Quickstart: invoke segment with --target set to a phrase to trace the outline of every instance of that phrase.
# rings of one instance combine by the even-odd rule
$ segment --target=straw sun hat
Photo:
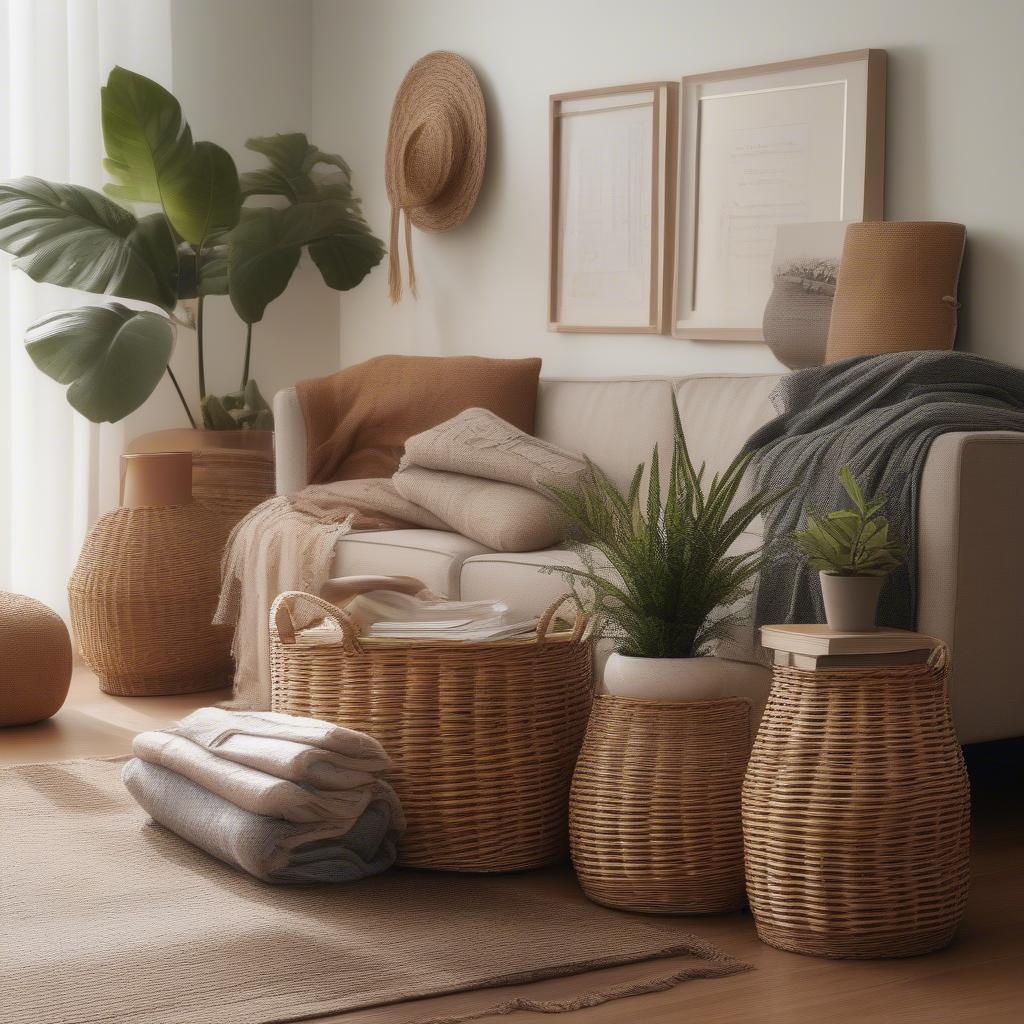
[[[401,83],[393,105],[386,150],[385,171],[387,193],[392,209],[390,238],[389,281],[391,299],[398,302],[402,288],[398,243],[400,215],[405,213],[405,240],[410,291],[416,295],[411,245],[411,225],[427,231],[446,231],[461,224],[472,210],[479,192],[486,158],[486,121],[483,97],[477,77],[466,60],[451,52],[437,51],[425,55],[412,66]]]

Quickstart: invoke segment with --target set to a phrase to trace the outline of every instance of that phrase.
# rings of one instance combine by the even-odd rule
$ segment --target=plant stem
[[[166,369],[185,411],[192,428],[196,429],[197,425],[192,413],[184,396],[181,388],[169,364]]]
[[[250,362],[253,324],[249,322],[246,326],[246,341],[241,386],[244,390],[248,382],[250,370]]]
[[[203,319],[204,297],[200,295],[197,300],[197,312],[196,323],[198,370],[198,382],[201,402],[206,396],[203,338]]]

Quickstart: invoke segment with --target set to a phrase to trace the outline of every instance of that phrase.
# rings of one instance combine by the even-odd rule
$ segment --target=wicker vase
[[[167,479],[182,478],[185,490],[174,504],[124,506],[100,518],[89,533],[68,586],[73,631],[82,656],[97,675],[103,692],[121,696],[144,696],[194,692],[227,686],[231,680],[230,628],[210,624],[219,594],[219,565],[230,524],[224,516],[190,498],[191,453],[166,453],[125,457],[129,475],[153,475],[152,482],[126,476],[125,493],[141,502],[155,493],[168,500]]]
[[[967,776],[951,720],[945,685],[948,653],[940,646],[927,664],[811,671],[776,666],[768,705],[755,742],[743,789],[743,818],[748,896],[761,940],[788,951],[830,957],[866,958],[911,956],[939,949],[950,942],[964,909],[968,886],[969,796]]]
[[[750,703],[742,697],[669,703],[600,695],[596,699],[574,775],[570,803],[570,835],[572,859],[583,890],[595,902],[622,909],[654,913],[710,913],[736,910],[744,904],[744,877],[739,795],[750,746]]]
[[[370,734],[381,742],[394,763],[389,778],[401,801],[409,825],[400,843],[398,861],[401,866],[463,872],[501,872],[541,867],[566,861],[568,853],[568,794],[573,767],[583,736],[592,699],[592,647],[579,620],[574,631],[547,635],[555,607],[542,618],[537,636],[478,643],[361,637],[355,623],[343,612],[314,595],[289,592],[276,598],[271,614],[272,710],[323,719]],[[337,634],[311,639],[296,628],[312,614],[334,622]]]

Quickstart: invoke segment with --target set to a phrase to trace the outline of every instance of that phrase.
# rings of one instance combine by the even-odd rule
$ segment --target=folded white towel
[[[384,801],[392,807],[392,820],[399,829],[403,827],[401,807],[393,789],[384,781],[366,772],[352,772],[356,784],[349,788],[322,789],[308,784],[303,785],[224,758],[184,736],[152,731],[138,734],[133,741],[133,753],[142,760],[174,771],[242,809],[259,815],[294,822],[329,822],[339,827],[342,833],[353,826],[372,801]]]
[[[187,738],[219,756],[293,781],[306,782],[325,788],[348,788],[346,772],[379,773],[390,769],[391,763],[381,744],[369,735],[316,719],[266,712],[230,711],[214,707],[200,708],[167,731]]]

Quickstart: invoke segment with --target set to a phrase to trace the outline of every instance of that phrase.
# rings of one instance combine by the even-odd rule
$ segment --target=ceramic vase
[[[820,571],[819,575],[827,623],[833,630],[845,632],[862,632],[874,630],[876,624],[878,603],[885,576],[841,576]]]

